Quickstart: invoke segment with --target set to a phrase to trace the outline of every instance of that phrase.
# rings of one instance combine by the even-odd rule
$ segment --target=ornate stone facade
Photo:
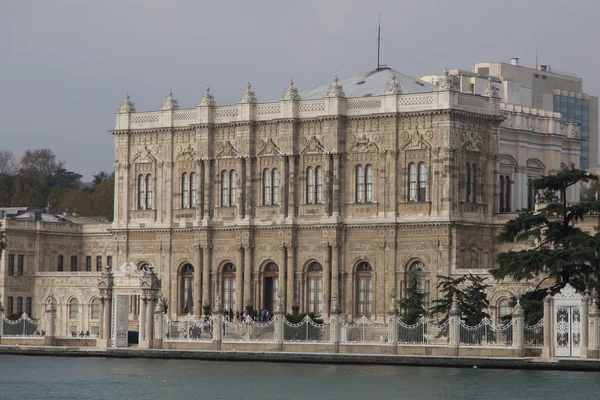
[[[188,312],[201,313],[203,304],[216,304],[217,297],[225,309],[242,310],[246,305],[273,310],[279,291],[288,313],[296,301],[302,311],[328,315],[335,297],[348,321],[364,314],[379,320],[385,318],[392,291],[401,297],[410,270],[417,272],[429,305],[437,296],[437,275],[483,274],[494,267],[495,254],[501,249],[493,239],[510,214],[500,213],[500,176],[505,173],[505,157],[514,150],[504,136],[525,140],[530,131],[502,127],[508,119],[495,95],[482,96],[457,92],[449,84],[434,88],[423,83],[421,92],[412,92],[404,76],[383,68],[368,76],[383,83],[366,82],[376,92],[370,97],[343,97],[349,80],[325,86],[321,99],[301,100],[292,81],[279,102],[259,103],[249,84],[236,106],[217,106],[208,89],[195,109],[180,109],[171,92],[158,112],[136,112],[128,97],[119,109],[113,134],[115,146],[115,211],[112,225],[67,219],[55,223],[9,219],[3,221],[9,244],[1,262],[1,283],[4,305],[9,298],[32,297],[34,318],[51,296],[58,304],[59,334],[68,335],[74,322],[82,331],[95,321],[94,300],[102,301],[96,285],[104,266],[135,265],[141,269],[150,264],[162,280],[162,295],[169,299],[169,313],[173,319]],[[492,306],[526,287],[500,281],[491,290]],[[25,254],[26,266],[21,276],[9,273],[10,256]],[[570,146],[576,160],[576,141],[548,132],[547,139]],[[541,158],[561,160],[554,148],[540,148]],[[132,321],[138,317],[138,299],[131,306]],[[72,312],[73,299],[77,299],[78,312]],[[62,271],[57,265],[62,255]],[[552,173],[546,167],[539,173]]]

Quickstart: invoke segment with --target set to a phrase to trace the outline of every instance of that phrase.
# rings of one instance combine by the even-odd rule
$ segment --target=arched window
[[[25,313],[30,317],[32,317],[32,297],[27,297],[26,300]]]
[[[323,174],[322,169],[319,165],[315,170],[316,172],[316,203],[323,203]]]
[[[17,314],[19,314],[19,315],[23,313],[23,298],[21,297],[17,297]]]
[[[229,206],[229,175],[228,171],[223,170],[221,174],[221,188],[222,196],[221,207],[225,207]]]
[[[193,266],[189,264],[185,264],[182,268],[181,273],[181,291],[182,295],[181,300],[181,314],[193,313],[194,309],[193,287],[194,285],[194,270]]]
[[[79,303],[77,299],[73,298],[69,301],[68,306],[68,311],[69,319],[72,320],[78,319],[77,318],[79,311]]]
[[[230,205],[232,206],[236,206],[237,204],[237,174],[235,170],[231,170],[230,173]]]
[[[504,176],[500,175],[499,180],[500,193],[499,200],[499,211],[501,212],[505,212],[506,208],[504,202],[506,197],[504,191],[505,191],[505,187]]]
[[[510,212],[511,210],[511,180],[509,175],[505,176],[505,199],[504,203],[506,212]]]
[[[275,204],[279,204],[279,174],[277,169],[273,169],[272,174],[272,204],[277,205]]]
[[[14,308],[14,303],[13,305],[14,298],[11,296],[10,295],[7,299],[7,315],[10,316],[13,314]]]
[[[307,169],[306,178],[307,179],[306,184],[306,203],[309,204],[314,204],[315,181],[315,177],[313,168],[312,167],[308,167]]]
[[[497,315],[498,321],[496,322],[500,325],[506,323],[506,317],[511,315],[512,311],[512,309],[510,305],[510,301],[507,299],[503,299],[498,302],[497,311],[498,309]]]
[[[357,308],[358,315],[368,315],[372,314],[373,295],[372,280],[372,268],[370,264],[366,262],[361,262],[357,267],[357,280],[358,288],[357,286],[358,310]]]
[[[361,165],[357,165],[355,169],[356,191],[356,203],[360,203],[364,202],[364,173],[363,166]]]
[[[188,175],[187,173],[183,173],[182,178],[182,208],[189,208],[189,180]]]
[[[98,320],[100,319],[101,309],[101,300],[98,298],[94,298],[91,303],[90,318],[93,320]]]
[[[149,173],[146,177],[146,209],[150,210],[151,209],[153,208],[153,190],[152,177]]]
[[[60,273],[61,272],[64,270],[64,257],[63,255],[59,255],[58,258],[58,262],[57,269]]]
[[[223,306],[225,310],[229,310],[229,309],[237,311],[236,304],[236,266],[231,263],[226,263],[223,268]]]
[[[409,273],[415,273],[417,276],[418,285],[417,289],[419,294],[425,294],[424,307],[427,311],[429,302],[429,284],[430,284],[424,263],[420,261],[414,261],[409,268]],[[407,275],[407,277],[405,284],[411,279]]]
[[[144,176],[140,174],[138,177],[138,185],[137,183],[138,189],[138,209],[144,209],[145,200],[144,181]]]
[[[190,205],[193,209],[197,207],[197,175],[195,172],[191,172],[193,173],[190,173]]]
[[[323,268],[321,264],[317,262],[312,262],[308,267],[307,271],[308,277],[308,312],[318,315],[322,315],[323,301]]]
[[[268,168],[263,171],[263,204],[266,205],[271,205],[271,172]]]
[[[471,190],[472,202],[474,205],[477,201],[476,190],[476,183],[477,173],[476,164],[472,164],[471,171],[471,186],[472,184]]]
[[[471,197],[471,171],[470,164],[466,162],[465,182],[465,202],[469,202]]]
[[[365,169],[366,194],[365,199],[366,197],[366,202],[372,202],[373,200],[373,170],[372,165],[368,164]]]
[[[409,163],[409,201],[417,201],[417,169],[415,164],[411,163],[410,165]]]
[[[418,164],[418,201],[426,201],[427,176],[427,172],[426,167],[424,162]]]

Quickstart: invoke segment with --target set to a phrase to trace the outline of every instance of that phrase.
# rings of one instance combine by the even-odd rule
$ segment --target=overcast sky
[[[551,64],[553,69],[575,73],[584,79],[584,92],[600,95],[600,45],[600,0],[540,0],[470,1],[464,0],[312,1],[178,1],[152,0],[52,1],[0,0],[0,149],[10,150],[19,157],[25,149],[49,147],[67,164],[67,168],[83,174],[86,180],[99,171],[113,169],[113,142],[108,130],[114,128],[114,115],[125,92],[129,93],[138,111],[159,109],[170,88],[182,109],[197,105],[204,88],[208,84],[219,105],[237,103],[247,81],[251,82],[259,101],[278,100],[292,77],[301,93],[330,80],[336,72],[342,78],[375,69],[377,20],[381,12],[383,38],[381,62],[399,71],[416,77],[440,72],[443,68],[471,70],[473,63],[489,61],[509,61],[511,57],[520,57],[522,65],[534,67],[536,41],[539,49],[539,64]]]

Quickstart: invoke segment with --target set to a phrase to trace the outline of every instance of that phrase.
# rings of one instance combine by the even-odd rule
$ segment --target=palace
[[[168,315],[175,320],[188,313],[201,314],[203,304],[213,304],[218,295],[226,310],[242,310],[247,304],[271,310],[279,292],[288,313],[296,303],[301,311],[327,316],[336,297],[347,322],[365,315],[374,320],[384,320],[394,290],[401,296],[409,273],[418,273],[420,290],[427,293],[427,306],[437,297],[437,275],[479,274],[488,277],[498,251],[507,249],[494,241],[499,229],[519,209],[535,207],[535,194],[529,182],[536,177],[581,164],[580,124],[562,119],[560,112],[540,110],[503,102],[491,76],[479,94],[463,92],[446,71],[434,85],[384,67],[313,90],[301,97],[291,80],[280,101],[259,103],[249,83],[238,104],[218,107],[208,88],[195,108],[181,109],[170,92],[159,111],[137,112],[128,95],[117,110],[114,137],[115,206],[112,224],[68,214],[21,209],[4,209],[0,215],[8,243],[0,261],[0,289],[6,315],[23,312],[39,318],[50,295],[57,301],[57,335],[84,330],[97,331],[100,311],[97,282],[104,267],[123,272],[133,264],[139,271],[151,264],[162,280],[162,295],[169,300]],[[526,283],[491,282],[491,313],[495,319],[509,312],[508,298],[527,289]],[[132,294],[129,309],[131,327],[137,326],[140,297]],[[568,202],[579,201],[579,187],[568,192]]]

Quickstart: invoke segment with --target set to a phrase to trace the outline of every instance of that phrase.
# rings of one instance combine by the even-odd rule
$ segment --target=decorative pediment
[[[219,145],[220,149],[220,150],[217,155],[217,157],[226,158],[234,158],[238,156],[238,153],[233,144],[229,141]]]
[[[423,149],[430,148],[430,144],[425,139],[423,133],[422,135],[419,131],[415,131],[410,134],[409,135],[407,131],[402,134],[402,139],[406,142],[402,149]],[[429,131],[425,134],[429,137],[432,136],[431,131]]]
[[[364,134],[363,133],[362,137],[352,144],[349,149],[349,152],[359,152],[380,151],[374,140],[373,141]],[[377,133],[375,137],[378,137]]]
[[[567,283],[563,289],[553,297],[556,299],[557,298],[583,298],[582,294],[578,293],[574,287],[568,283]]]
[[[132,162],[135,163],[156,163],[157,160],[153,153],[156,153],[158,149],[150,149],[146,146],[133,158]],[[138,152],[137,148],[135,151]]]
[[[306,146],[301,153],[301,154],[314,153],[324,153],[324,147],[321,143],[316,137],[317,136],[312,136],[310,140],[308,140]]]
[[[468,133],[463,131],[461,134],[462,146],[461,146],[463,150],[481,151],[482,143],[483,142],[481,134],[473,132]]]
[[[193,147],[189,144],[188,145],[188,146],[182,149],[179,153],[177,157],[177,160],[182,161],[190,161],[195,159],[196,155],[196,153]]]
[[[257,155],[261,156],[262,155],[274,155],[278,156],[278,155],[282,154],[279,148],[275,143],[272,138],[269,138],[267,142],[263,144],[262,148],[258,153]]]
[[[138,270],[137,265],[131,262],[126,262],[117,267],[117,268],[114,272],[114,276],[136,276],[138,277],[142,275],[142,272]]]

